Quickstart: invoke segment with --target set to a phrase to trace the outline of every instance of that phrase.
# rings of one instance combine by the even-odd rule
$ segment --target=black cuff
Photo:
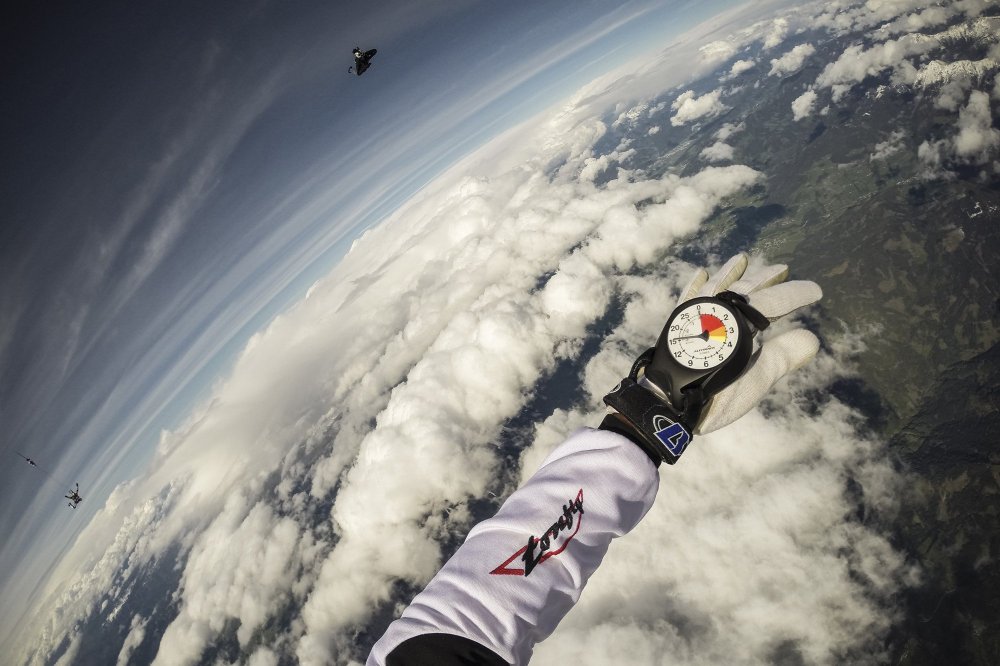
[[[386,661],[387,666],[510,666],[505,660],[488,648],[470,639],[455,635],[440,633],[431,633],[412,637],[397,645],[388,655]]]
[[[629,439],[641,449],[650,459],[657,468],[663,460],[662,456],[648,444],[647,444],[642,436],[626,421],[615,414],[608,414],[600,424],[598,429],[616,433]]]
[[[641,386],[632,377],[625,377],[617,387],[604,397],[604,402],[619,413],[633,428],[636,436],[640,437],[643,443],[642,447],[645,452],[653,451],[661,460],[671,464],[675,463],[692,439],[691,429],[683,420],[683,416],[654,394]]]

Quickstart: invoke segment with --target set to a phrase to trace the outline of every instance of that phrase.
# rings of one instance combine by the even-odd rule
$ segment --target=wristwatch
[[[750,305],[744,295],[726,291],[715,296],[694,298],[681,303],[670,315],[654,347],[647,350],[635,361],[629,374],[604,398],[604,402],[618,412],[635,431],[640,445],[654,459],[674,464],[690,442],[703,408],[714,395],[737,380],[749,366],[753,353],[753,337],[769,325],[769,320]],[[606,429],[619,430],[612,421]]]

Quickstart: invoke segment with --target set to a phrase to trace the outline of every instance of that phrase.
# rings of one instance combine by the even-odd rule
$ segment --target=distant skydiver
[[[22,458],[30,465],[37,468],[37,464],[31,459],[19,453],[17,453],[18,456]]]
[[[372,49],[364,52],[363,53],[359,47],[354,47],[353,52],[355,63],[351,68],[350,66],[348,70],[349,74],[353,70],[359,77],[371,66],[371,60],[377,52],[377,49]]]
[[[75,490],[69,492],[69,494],[64,496],[65,498],[70,500],[70,504],[67,505],[73,509],[77,508],[77,505],[81,502],[83,498],[79,494],[79,486],[77,482]]]

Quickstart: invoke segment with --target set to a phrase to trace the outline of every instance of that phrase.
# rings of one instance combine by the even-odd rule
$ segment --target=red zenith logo
[[[584,513],[583,504],[583,488],[578,493],[575,500],[570,500],[567,505],[563,505],[563,513],[558,518],[539,539],[529,535],[527,544],[490,572],[493,575],[519,575],[528,576],[537,565],[562,552],[579,531]],[[553,542],[561,531],[574,528],[574,514],[578,514],[575,529],[562,543],[557,550],[549,550]],[[509,568],[510,564],[519,558],[523,564],[523,568]],[[537,557],[535,554],[537,546]]]

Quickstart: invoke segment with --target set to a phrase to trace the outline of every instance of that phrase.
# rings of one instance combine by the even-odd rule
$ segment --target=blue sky
[[[566,4],[521,2],[260,3],[230,7],[189,3],[23,5],[4,24],[5,89],[2,132],[4,220],[0,238],[0,440],[7,462],[0,473],[0,568],[5,599],[25,599],[117,485],[145,467],[163,431],[177,426],[231,364],[250,336],[330,270],[361,231],[388,215],[443,169],[502,131],[566,96],[580,84],[665,41],[727,3],[588,2]],[[372,70],[361,79],[346,73],[353,45],[380,49]],[[85,500],[74,513],[61,502],[62,484],[79,481]],[[51,476],[21,464],[15,450],[35,458]]]

